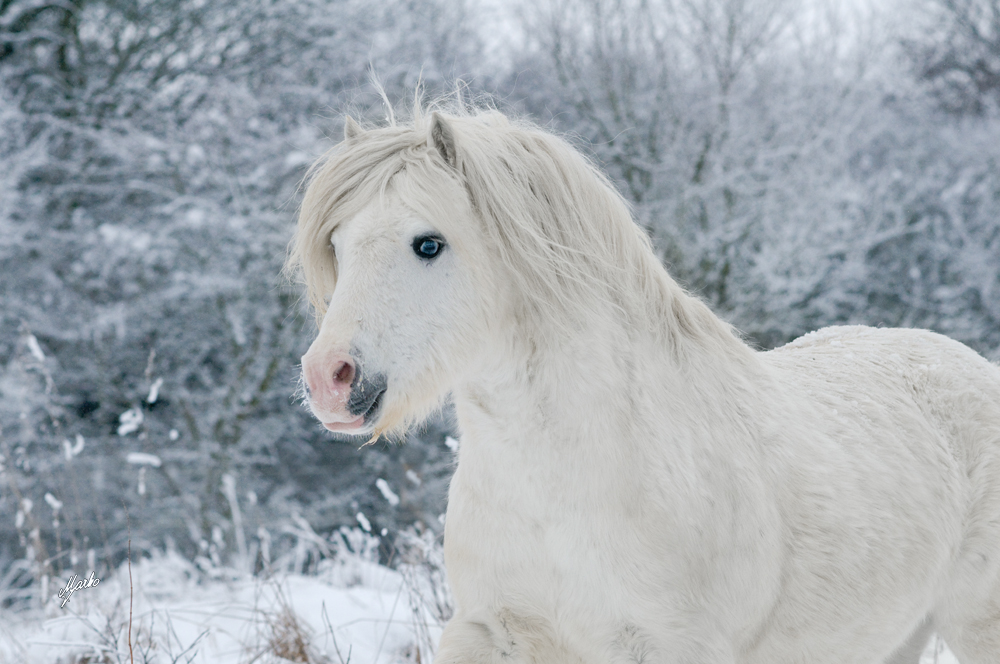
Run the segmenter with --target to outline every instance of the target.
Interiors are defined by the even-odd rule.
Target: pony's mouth
[[[347,416],[353,416],[352,420],[335,422],[323,422],[325,428],[331,431],[355,435],[359,435],[371,428],[374,421],[378,418],[387,388],[387,381],[384,374],[374,374],[363,379],[356,375],[346,406]]]
[[[378,393],[369,408],[365,412],[362,417],[362,421],[367,425],[375,418],[382,403],[383,397],[387,389],[381,389]]]
[[[323,422],[323,426],[328,430],[334,432],[352,434],[356,434],[360,433],[360,429],[364,426],[364,417],[359,417],[355,419],[347,422],[332,422],[334,423]]]
[[[350,421],[344,422],[323,423],[324,427],[330,431],[357,435],[363,433],[366,428],[376,419],[386,390],[382,388],[376,395],[368,409],[361,415]]]

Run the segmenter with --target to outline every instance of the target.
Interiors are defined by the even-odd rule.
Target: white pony
[[[666,273],[610,182],[564,140],[494,112],[426,113],[418,109],[413,123],[365,130],[347,118],[346,139],[313,168],[288,265],[301,271],[321,327],[302,363],[313,413],[331,430],[366,435],[401,431],[453,395],[462,437],[446,517],[445,555],[456,611],[440,641],[437,664],[578,664],[660,662],[679,664],[874,664],[893,657],[915,663],[931,628],[941,633],[963,664],[1000,662],[1000,370],[963,345],[927,331],[849,327],[824,329],[770,352],[757,352]]]

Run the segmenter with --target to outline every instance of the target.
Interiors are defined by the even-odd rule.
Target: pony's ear
[[[357,137],[363,133],[363,130],[360,126],[350,115],[345,116],[344,129],[344,139],[348,141]]]
[[[437,111],[433,111],[431,118],[428,140],[428,144],[437,151],[448,165],[457,169],[457,156],[455,144],[454,134],[450,125]]]

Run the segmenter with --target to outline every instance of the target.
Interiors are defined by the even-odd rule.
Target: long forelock
[[[319,322],[326,313],[326,296],[333,292],[337,277],[337,266],[330,242],[331,233],[340,224],[356,214],[371,201],[383,197],[391,178],[404,167],[402,152],[407,148],[406,133],[388,128],[381,131],[379,137],[369,137],[364,141],[345,141],[333,148],[313,165],[306,177],[308,185],[301,205],[298,224],[289,252],[285,268],[287,274],[302,281],[306,287],[309,301]]]

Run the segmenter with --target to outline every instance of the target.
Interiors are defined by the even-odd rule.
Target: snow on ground
[[[958,660],[948,648],[944,641],[935,635],[931,640],[921,658],[920,664],[959,664]]]
[[[329,561],[314,575],[292,574],[275,575],[271,580],[236,576],[198,583],[196,567],[176,554],[161,554],[132,564],[133,607],[132,638],[134,662],[189,662],[220,664],[281,661],[380,664],[431,660],[430,650],[440,634],[440,624],[423,608],[408,579],[401,573],[362,559]],[[128,569],[124,565],[114,577],[102,579],[97,586],[76,591],[64,609],[55,594],[42,610],[0,615],[0,663],[47,664],[83,661],[130,662],[127,641],[129,605]]]
[[[442,625],[427,599],[443,589],[427,587],[427,581],[376,564],[363,558],[350,556],[324,561],[315,575],[285,573],[266,579],[231,574],[208,581],[191,562],[169,552],[135,562],[131,569],[133,594],[132,638],[134,662],[245,664],[251,662],[327,662],[334,664],[391,664],[406,662],[430,662]],[[130,662],[127,641],[129,602],[128,567],[123,565],[113,577],[105,578],[97,586],[76,591],[63,609],[55,590],[44,608],[16,614],[0,614],[0,664],[67,664],[81,661]],[[959,664],[943,642],[934,637],[919,664]]]

